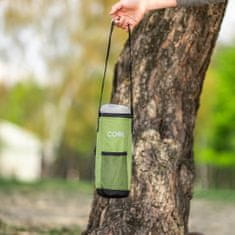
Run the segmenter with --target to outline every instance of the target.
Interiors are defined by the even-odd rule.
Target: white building
[[[16,125],[6,121],[0,121],[0,177],[9,178],[13,178],[22,181],[33,181],[39,179],[41,175],[41,164],[42,160],[41,151],[41,143],[39,139],[31,133]]]

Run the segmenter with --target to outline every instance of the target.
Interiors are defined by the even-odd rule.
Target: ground
[[[57,235],[62,234],[71,234],[78,235],[81,230],[85,228],[87,221],[92,198],[93,185],[75,182],[69,183],[54,182],[29,185],[25,184],[0,182],[0,235],[16,235],[53,234]],[[209,191],[208,193],[199,191],[196,194],[191,206],[190,231],[202,232],[206,235],[234,235],[233,231],[235,222],[235,194],[228,191]]]

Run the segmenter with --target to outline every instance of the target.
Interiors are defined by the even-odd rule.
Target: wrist
[[[145,2],[145,7],[146,11],[148,11],[156,9],[162,9],[166,8],[175,7],[177,6],[177,0],[143,0],[141,1]]]
[[[143,13],[149,12],[147,11],[151,10],[149,8],[150,3],[149,5],[149,0],[140,0],[139,2],[140,4],[139,3],[140,9]],[[150,0],[151,1],[153,0]]]

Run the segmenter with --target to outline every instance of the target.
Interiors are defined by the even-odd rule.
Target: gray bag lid
[[[113,113],[126,114],[130,114],[131,112],[129,107],[124,105],[112,104],[105,104],[101,106],[100,112],[103,113]]]

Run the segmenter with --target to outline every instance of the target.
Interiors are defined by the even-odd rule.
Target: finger
[[[128,24],[129,22],[129,18],[127,17],[123,17],[117,16],[112,18],[114,18],[114,21],[115,25],[119,27],[120,28],[125,29],[123,30],[127,29]]]
[[[136,18],[134,16],[125,14],[121,16],[124,17],[129,20],[127,21],[131,24],[137,24],[138,22]]]
[[[125,29],[125,26],[119,22],[117,23],[116,24],[116,25],[118,28]]]
[[[129,25],[130,31],[131,32],[132,32],[135,26],[133,25]],[[129,30],[127,25],[124,29],[127,33]]]
[[[129,23],[130,32],[132,32],[135,26],[136,25],[130,25]],[[128,28],[127,26],[127,30],[128,32]]]
[[[125,27],[124,31],[125,30],[127,33],[128,31],[128,25],[130,28],[130,24],[126,24]]]
[[[121,22],[120,22],[122,26],[123,27],[128,30],[128,24],[130,28],[130,29],[134,29],[132,28],[137,24],[136,21],[135,21],[128,17],[125,17],[123,21]]]
[[[126,15],[119,16],[119,14],[116,16],[112,16],[112,19],[116,25],[120,27],[123,23],[123,22],[125,18],[125,24],[129,25],[128,24],[132,27],[130,28],[133,29],[138,23],[138,22],[135,18],[134,16]],[[122,18],[122,21],[119,20]]]
[[[125,19],[125,20],[122,25],[123,29],[128,29],[128,25],[129,25],[128,19]]]
[[[120,28],[121,27],[120,20],[119,18],[115,18],[114,21],[115,25]]]
[[[116,17],[112,17],[112,20],[115,24],[116,25],[120,24],[120,17],[118,16]]]
[[[128,24],[126,22],[122,24],[121,27],[123,29],[127,32],[128,32]]]
[[[125,17],[120,17],[119,23],[122,27],[125,23]]]
[[[111,11],[108,13],[111,15],[116,14],[116,12],[120,10],[123,6],[124,5],[120,2],[116,3],[116,4],[112,6]]]
[[[138,23],[134,18],[127,17],[126,24],[127,22],[127,28],[128,30],[128,25],[129,25],[131,32],[133,29]]]
[[[119,23],[121,22],[117,22],[115,25],[120,28],[123,28],[121,24]]]
[[[132,25],[134,24],[129,23],[125,26],[126,31],[128,32],[130,28],[130,30],[131,32],[134,26]]]
[[[120,16],[112,16],[112,20],[117,23],[118,21],[119,23],[120,17]]]
[[[121,17],[114,17],[114,22],[117,26],[121,26]]]

